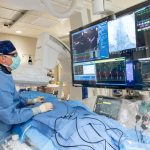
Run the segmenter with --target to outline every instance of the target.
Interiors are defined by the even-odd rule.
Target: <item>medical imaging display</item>
[[[135,80],[136,86],[139,86],[143,88],[143,89],[149,87],[150,87],[150,58],[144,58],[146,59],[141,59],[134,61],[134,66],[135,70],[134,68]]]
[[[129,51],[136,48],[136,42],[135,25],[135,18],[134,14],[129,14],[131,15],[126,15],[122,17],[115,20],[109,21],[108,24],[108,30],[109,46],[109,50],[110,54],[122,53]]]
[[[120,12],[116,13],[116,19],[112,19],[111,17],[107,17],[78,29],[70,32],[71,44],[72,66],[72,78],[74,86],[83,86],[96,87],[121,88],[144,89],[149,89],[150,85],[150,5],[147,1]]]
[[[96,64],[96,69],[97,83],[115,83],[117,82],[121,84],[123,83],[124,84],[126,79],[125,70],[126,70],[125,67],[126,67],[124,59],[122,60],[114,59],[110,59],[105,61],[100,61],[97,63]]]
[[[129,86],[133,81],[133,66],[126,61],[125,58],[116,58],[114,59],[108,59],[101,61],[96,62],[96,74],[97,80],[96,84],[98,84],[100,85],[105,83],[107,85],[124,85]]]
[[[104,58],[108,58],[108,39],[107,26],[107,22],[106,22],[96,25],[92,26],[86,29],[84,29],[78,32],[73,34],[72,37],[72,43],[73,57],[73,61],[76,62],[80,62],[84,61],[93,60]]]
[[[146,7],[139,10],[135,12],[136,22],[136,26],[137,42],[137,47],[140,48],[145,48],[145,47],[149,48],[150,46],[150,5]]]
[[[95,62],[93,61],[89,62],[77,63],[75,63],[73,69],[74,67],[73,73],[74,71],[74,79],[79,82],[76,83],[80,83],[79,84],[83,82],[84,80],[84,82],[88,82],[95,83],[96,79],[95,68]]]

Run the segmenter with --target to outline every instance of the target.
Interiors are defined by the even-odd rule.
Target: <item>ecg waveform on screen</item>
[[[139,10],[136,13],[135,11],[136,22],[136,26],[137,42],[137,46],[138,48],[145,47],[149,47],[150,45],[150,40],[149,42],[150,36],[150,6],[148,6],[144,8]]]
[[[136,16],[137,24],[136,22],[137,30],[138,31],[140,31],[138,32],[143,31],[150,30],[150,14],[149,16],[150,12],[150,6],[149,6],[144,9],[140,10],[136,12]]]
[[[108,83],[111,82],[113,83],[114,81],[116,84],[117,80],[119,82],[124,82],[125,84],[126,78],[126,69],[125,62],[123,61],[116,61],[112,62],[108,62],[98,63],[96,64],[97,82],[101,83],[102,82]]]

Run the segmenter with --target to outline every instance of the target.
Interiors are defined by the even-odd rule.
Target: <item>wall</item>
[[[11,40],[15,46],[19,54],[22,58],[22,63],[28,60],[28,56],[31,55],[34,59],[34,56],[36,48],[36,44],[37,40],[36,38],[26,37],[15,35],[0,33],[0,40]]]

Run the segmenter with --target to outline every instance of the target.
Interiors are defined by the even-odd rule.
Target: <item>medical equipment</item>
[[[122,102],[121,100],[116,98],[106,97],[98,96],[95,104],[94,112],[98,113],[96,114],[104,115],[106,116],[117,120],[119,115],[120,110]]]
[[[150,30],[150,25],[147,21],[150,15],[150,5],[149,1],[145,1],[145,2],[116,13],[116,19],[113,21],[111,16],[106,17],[99,20],[91,23],[82,27],[83,28],[78,28],[70,32],[71,43],[71,47],[73,80],[73,86],[83,86],[103,88],[105,87],[110,88],[124,89],[125,88],[141,90],[142,89],[147,90],[150,86],[150,71],[149,67],[150,61],[149,55],[147,52],[150,48],[149,36]]]
[[[25,64],[23,64],[17,69],[13,72],[13,78],[15,82],[19,85],[19,84],[24,85],[47,85],[50,80],[50,79],[47,75],[49,69],[53,69],[58,63],[60,65],[62,70],[61,71],[60,82],[70,83],[71,83],[70,58],[70,52],[68,47],[60,41],[47,33],[43,33],[39,36],[36,47],[35,62],[33,65]]]
[[[7,137],[4,141],[0,146],[0,150],[33,150],[31,147],[24,143],[21,143],[19,140],[19,136],[17,135],[14,135]]]

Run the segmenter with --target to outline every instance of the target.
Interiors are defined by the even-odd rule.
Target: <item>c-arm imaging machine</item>
[[[13,73],[13,78],[16,84],[21,85],[28,85],[43,86],[47,85],[50,79],[47,75],[49,69],[53,69],[58,63],[61,66],[60,69],[61,67],[60,83],[70,84],[71,80],[71,68],[70,51],[68,47],[63,43],[54,37],[45,32],[40,35],[37,41],[35,56],[35,62],[33,65],[25,64],[20,65],[20,67],[16,70]]]

